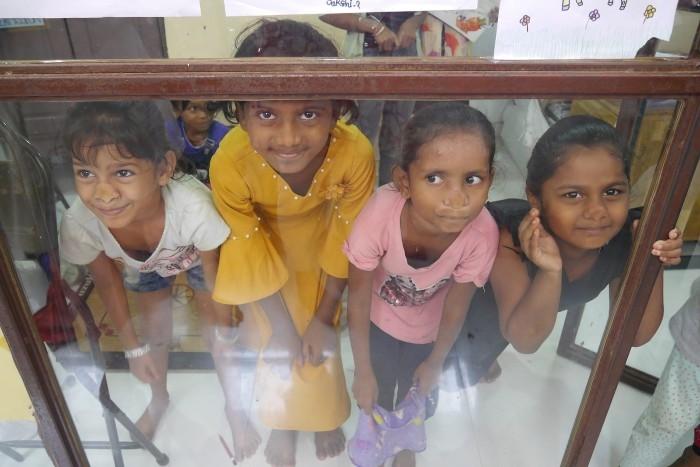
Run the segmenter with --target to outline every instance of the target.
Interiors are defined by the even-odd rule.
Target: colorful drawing
[[[562,0],[562,11],[566,11],[569,10],[570,6],[570,0]]]
[[[487,22],[485,18],[481,18],[476,16],[466,17],[460,14],[457,18],[456,24],[459,29],[465,32],[469,32],[476,31],[480,30],[482,27],[486,26]]]
[[[620,5],[619,10],[624,10],[626,8],[628,0],[621,0],[621,1]]]
[[[531,19],[528,15],[524,15],[520,20],[520,24],[525,27],[526,27],[526,32],[529,32],[529,24],[531,20]]]
[[[656,8],[652,5],[650,4],[649,6],[648,4],[644,12],[644,18],[645,16],[644,23],[645,23],[647,19],[653,18],[656,12]]]
[[[590,11],[588,16],[591,21],[595,21],[599,19],[600,18],[600,14],[598,10],[599,9],[595,9],[591,11]]]

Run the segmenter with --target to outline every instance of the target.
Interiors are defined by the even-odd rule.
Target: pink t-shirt
[[[416,269],[409,265],[404,251],[400,226],[400,217],[405,200],[392,185],[385,185],[379,188],[356,219],[351,233],[344,246],[344,251],[350,262],[358,268],[367,271],[375,270],[370,318],[375,325],[398,340],[419,344],[429,343],[436,340],[444,302],[451,280],[462,283],[472,282],[480,288],[486,283],[494,261],[498,245],[498,227],[485,207],[474,220],[468,224],[455,240],[434,263],[426,267]]]

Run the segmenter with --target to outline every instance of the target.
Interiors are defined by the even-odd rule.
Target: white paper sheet
[[[633,58],[640,47],[653,37],[665,40],[670,39],[678,0],[501,0],[494,58],[501,59],[614,58]]]
[[[79,18],[102,17],[164,17],[197,16],[201,15],[199,0],[144,0],[138,1],[128,0],[0,0],[0,18]]]
[[[299,3],[287,0],[224,0],[226,16],[257,16],[303,14],[357,13],[362,12],[420,11],[437,10],[456,10],[475,9],[479,0],[406,0],[392,2],[384,0],[310,0]]]

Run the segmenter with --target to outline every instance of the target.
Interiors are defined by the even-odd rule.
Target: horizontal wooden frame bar
[[[394,99],[410,98],[414,99],[554,97],[578,98],[615,97],[621,98],[651,96],[655,98],[677,98],[700,95],[700,60],[641,59],[616,61],[496,61],[480,59],[433,58],[429,59],[355,59],[351,60],[297,58],[293,59],[166,60],[63,61],[59,62],[6,62],[0,65],[0,99],[47,100],[86,100],[130,98],[273,99],[313,98]]]

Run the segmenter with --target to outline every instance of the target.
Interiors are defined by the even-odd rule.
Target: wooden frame
[[[676,113],[671,134],[657,168],[628,268],[585,392],[562,462],[564,466],[581,467],[588,465],[641,318],[638,312],[648,298],[659,267],[658,262],[646,254],[654,240],[672,227],[679,213],[700,153],[700,60],[696,59],[700,39],[696,37],[693,57],[687,60],[667,60],[653,59],[614,61],[514,62],[456,59],[395,59],[378,62],[371,60],[297,59],[214,60],[104,61],[45,63],[8,63],[0,65],[0,99],[45,100],[96,100],[129,98],[276,99],[312,98],[453,99],[479,98],[572,97],[586,98],[607,97],[636,98],[648,96],[679,99],[680,104]],[[16,277],[6,244],[0,243],[0,322],[7,333],[9,343],[30,395],[35,404],[47,450],[58,465],[87,465],[86,458],[40,341],[30,322],[26,300]]]

